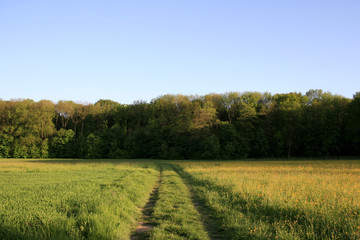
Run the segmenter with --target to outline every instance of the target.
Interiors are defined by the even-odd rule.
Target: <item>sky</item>
[[[129,1],[113,0],[66,0],[56,1],[0,0],[0,99],[29,98],[37,101],[45,99],[55,102],[62,100],[71,100],[84,103],[94,103],[100,99],[110,99],[127,105],[137,100],[150,101],[164,94],[204,95],[210,93],[217,93],[253,91],[277,93],[300,92],[304,94],[310,89],[319,89],[350,98],[360,90],[360,1],[356,0],[232,0],[133,0]]]

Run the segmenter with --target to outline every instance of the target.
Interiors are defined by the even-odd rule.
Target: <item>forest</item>
[[[223,94],[210,93],[204,96],[164,95],[150,101],[137,101],[132,104],[121,104],[111,100],[100,100],[93,104],[84,104],[71,101],[61,101],[54,103],[48,100],[34,101],[30,99],[22,99],[6,101],[0,99],[0,158],[102,158],[119,159],[142,158],[167,159],[223,159],[303,157],[308,158],[354,156],[360,156],[360,92],[355,93],[352,99],[319,90],[310,90],[304,94],[295,92],[278,94],[251,92],[230,92]]]

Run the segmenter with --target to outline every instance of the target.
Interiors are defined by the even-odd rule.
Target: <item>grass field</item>
[[[139,214],[139,208],[145,204],[148,196],[156,180],[158,173],[156,166],[150,163],[124,162],[107,162],[101,163],[97,162],[69,161],[44,161],[32,162],[13,160],[1,160],[0,165],[0,239],[128,239]]]
[[[221,219],[222,227],[233,239],[360,239],[360,161],[266,161],[242,162],[183,162],[179,163],[187,173],[192,185],[207,207],[212,211],[212,215],[217,216]]]
[[[342,161],[191,161],[123,160],[31,160],[1,159],[0,164],[0,239],[360,239],[360,160]]]

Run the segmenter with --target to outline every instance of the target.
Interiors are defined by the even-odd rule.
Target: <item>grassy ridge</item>
[[[138,207],[144,205],[158,175],[158,171],[153,164],[138,162],[131,163],[118,161],[101,163],[97,162],[84,162],[80,161],[71,163],[66,161],[47,161],[33,162],[0,160],[0,239],[128,239],[139,214]]]
[[[170,239],[202,239],[207,240],[209,239],[200,219],[200,215],[195,208],[192,202],[189,190],[182,180],[180,176],[175,172],[171,166],[167,164],[163,164],[162,179],[158,199],[154,208],[153,217],[158,226],[153,228],[150,234],[151,238],[156,240],[163,239],[165,240]]]
[[[301,162],[185,162],[179,163],[189,173],[188,177],[196,192],[204,202],[213,215],[222,219],[222,228],[231,235],[233,239],[360,239],[360,200],[359,196],[360,190],[360,161],[313,161]]]

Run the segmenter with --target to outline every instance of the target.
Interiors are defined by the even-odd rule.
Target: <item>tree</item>
[[[32,111],[32,117],[31,115],[29,119],[36,120],[32,128],[35,134],[40,136],[42,139],[46,139],[54,134],[55,130],[55,127],[53,121],[55,114],[54,104],[50,101],[46,100],[42,100],[36,103],[35,103]]]
[[[86,151],[85,158],[92,158],[92,159],[96,158],[100,158],[102,157],[100,143],[101,145],[101,138],[93,133],[90,133],[86,138]]]
[[[231,92],[224,94],[222,99],[223,101],[223,106],[225,107],[227,115],[227,119],[231,124],[232,122],[232,121],[238,117],[237,112],[238,103],[241,101],[240,96],[241,95],[237,92]]]
[[[277,123],[278,128],[281,132],[283,139],[285,139],[287,146],[287,157],[290,158],[292,154],[292,149],[295,144],[297,132],[299,128],[300,119],[302,108],[306,99],[299,93],[289,93],[287,94],[278,94],[274,95],[273,99],[274,103],[274,112]]]
[[[346,151],[350,154],[355,156],[359,156],[360,154],[360,123],[359,125],[360,119],[360,92],[356,92],[358,93],[355,93],[352,100],[348,105],[346,110],[347,114],[346,121],[346,138],[345,142],[349,145],[346,149]]]
[[[61,119],[61,128],[67,129],[69,121],[70,121],[74,113],[76,104],[72,101],[60,101],[55,105],[55,109],[58,115],[56,117]]]
[[[294,157],[309,157],[355,155],[360,155],[360,93],[356,93],[352,100],[317,89],[310,90],[304,95],[297,93],[276,94],[252,92],[231,92],[224,94],[209,94],[204,96],[166,95],[157,98],[148,103],[144,101],[137,101],[129,105],[122,105],[110,100],[100,100],[94,104],[75,103],[71,101],[60,101],[56,104],[46,100],[35,102],[29,99],[20,99],[8,101],[0,100],[0,157],[49,157],[118,158],[213,159],[235,159],[249,157]]]
[[[69,129],[68,130],[61,128],[55,135],[52,139],[50,143],[49,152],[50,157],[64,158],[77,157],[78,157],[74,150],[74,140],[75,134],[73,130]]]
[[[206,128],[211,128],[214,124],[218,124],[219,122],[216,116],[216,110],[212,102],[205,102],[197,100],[193,100],[192,115],[192,120],[190,126],[190,130],[198,130]]]
[[[202,140],[199,145],[200,145],[200,150],[197,154],[197,158],[204,159],[215,159],[219,158],[220,154],[220,143],[218,138],[214,135],[210,135]]]
[[[322,90],[311,90],[306,93],[307,100],[302,115],[302,127],[300,137],[302,137],[302,142],[304,146],[304,150],[303,151],[305,156],[328,156],[339,155],[346,147],[343,143],[345,142],[344,135],[346,108],[348,104],[348,100],[340,96],[334,95],[330,93],[323,93]]]
[[[252,148],[251,149],[251,153],[252,157],[261,158],[268,157],[269,149],[269,145],[264,129],[260,127],[256,129],[255,137],[251,144]]]
[[[225,159],[232,159],[245,158],[247,157],[249,152],[248,145],[243,142],[244,140],[239,135],[234,125],[228,122],[221,122],[215,130],[214,129],[215,134],[219,140],[220,146],[220,158]]]

